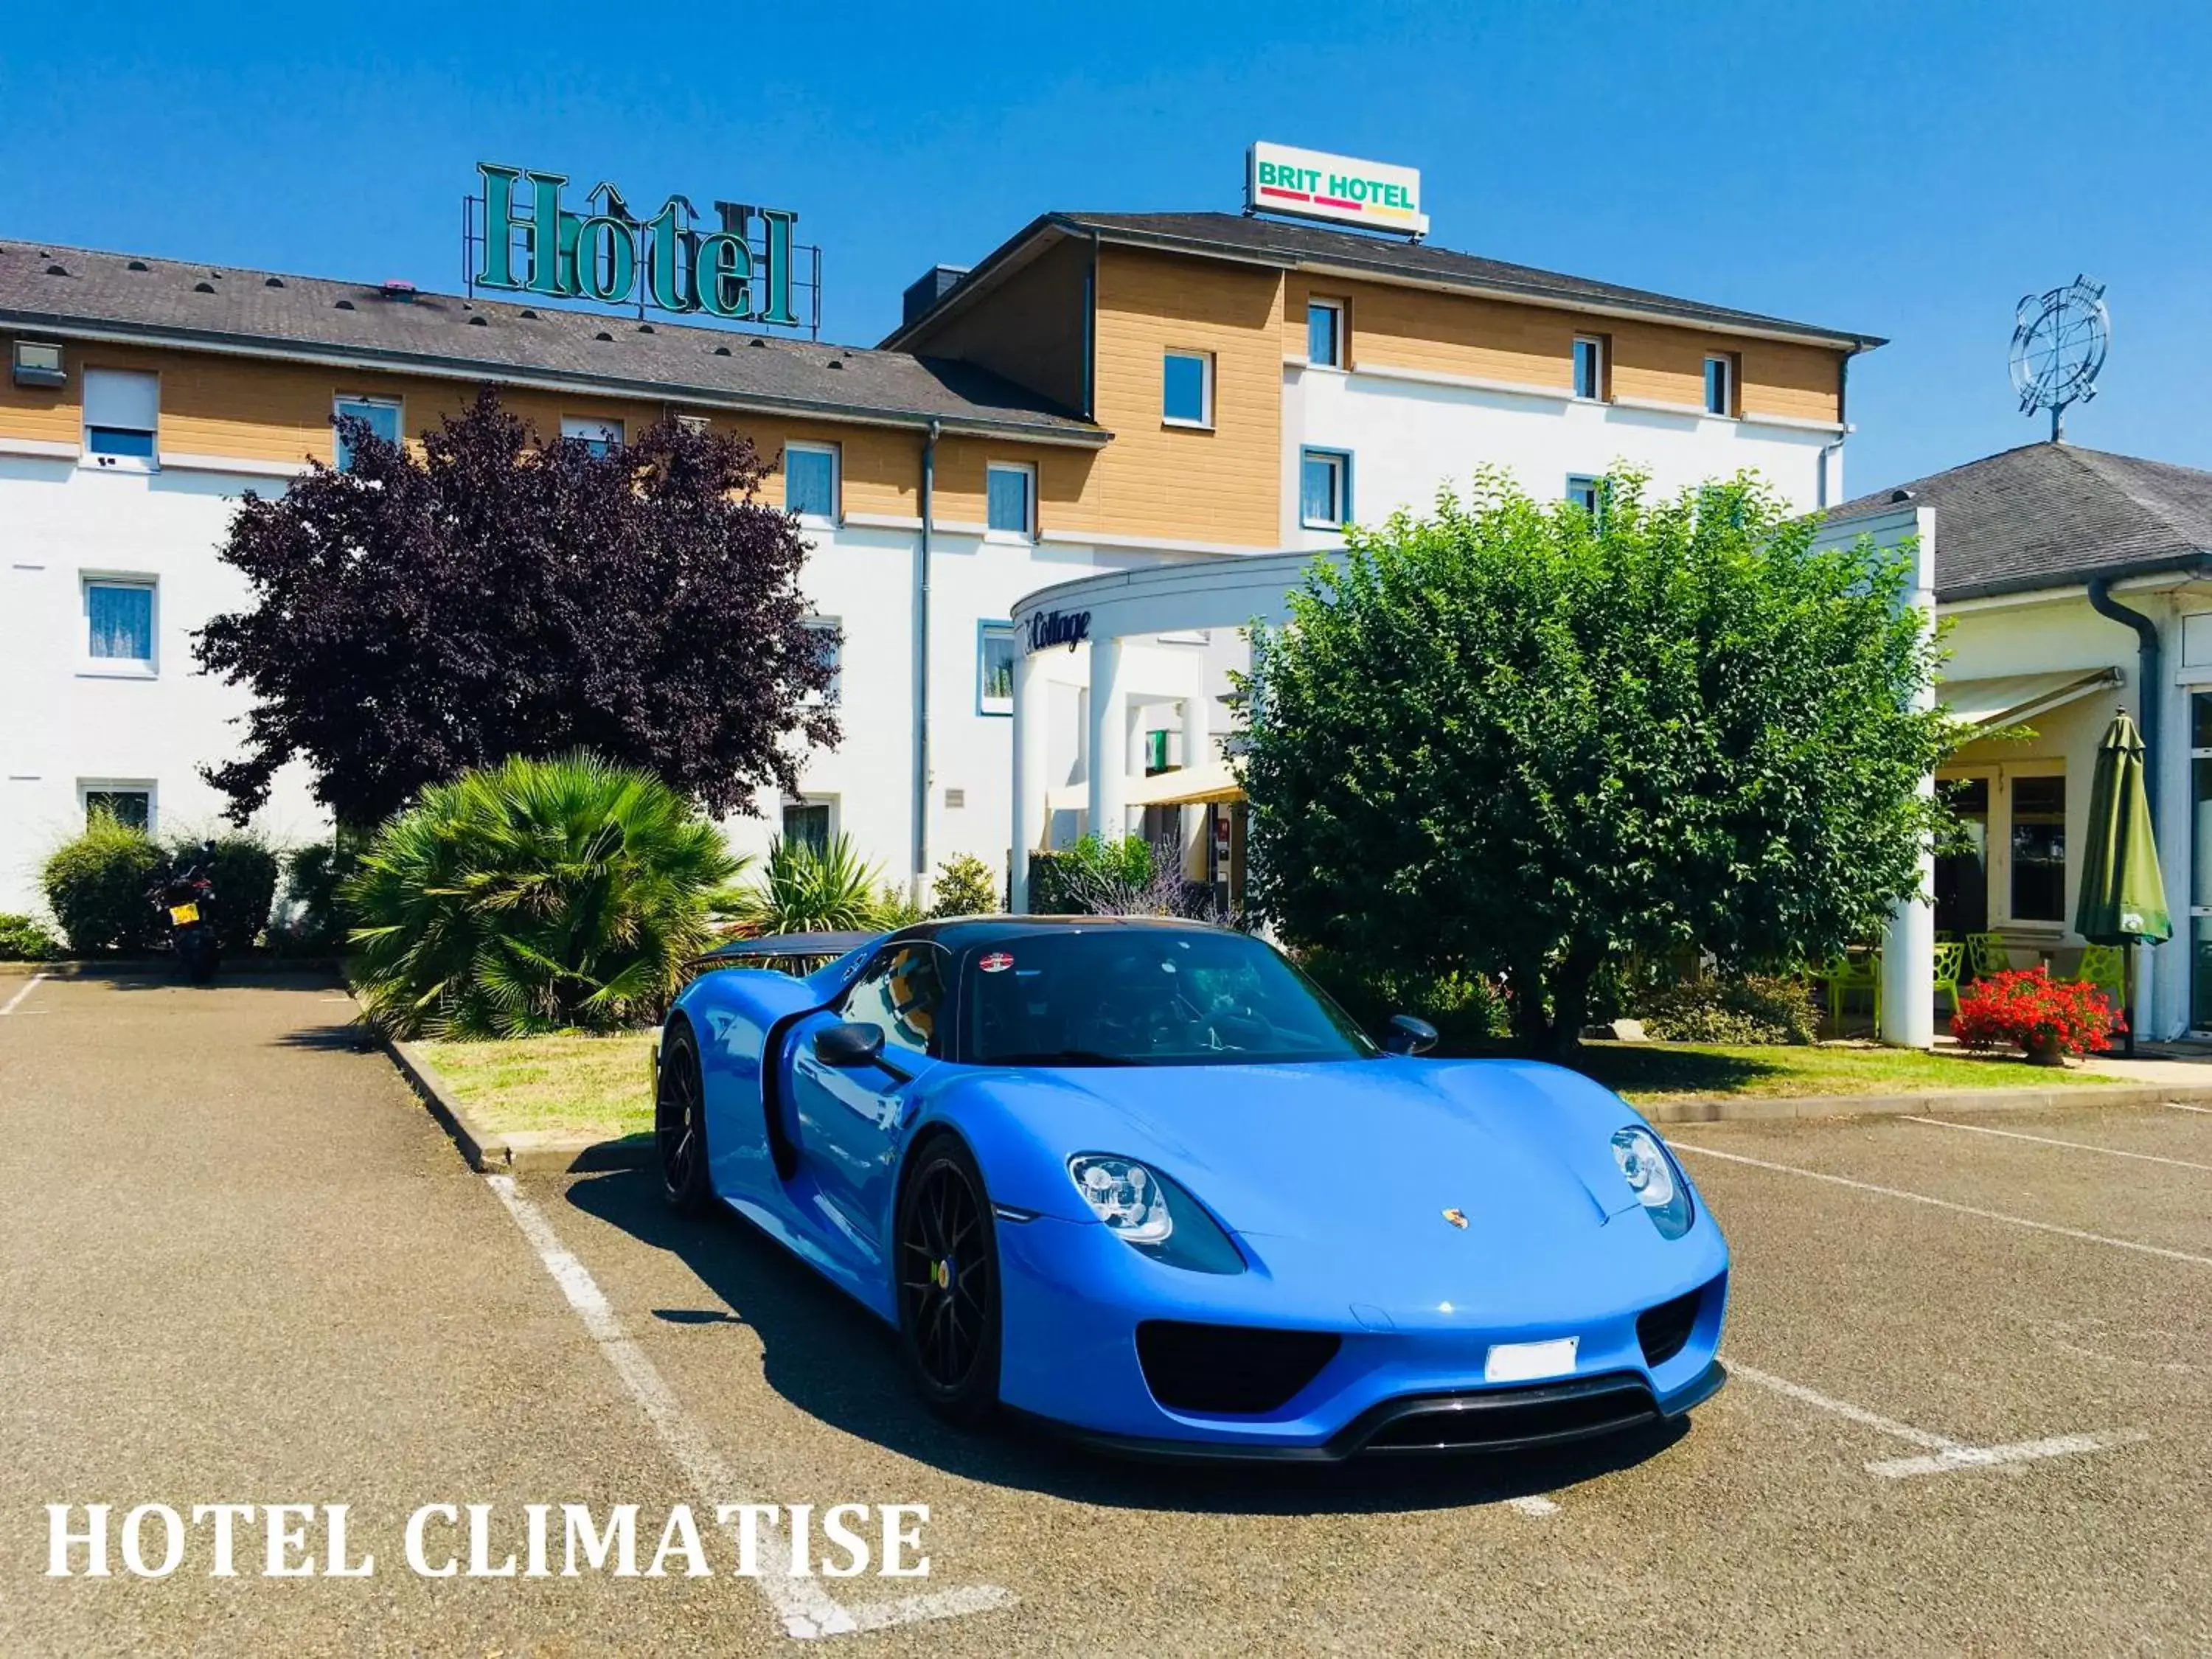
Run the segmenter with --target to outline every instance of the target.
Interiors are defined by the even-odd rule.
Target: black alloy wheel
[[[674,1024],[664,1040],[659,1067],[655,1115],[655,1135],[665,1200],[671,1207],[682,1213],[698,1213],[708,1208],[710,1198],[702,1082],[696,1042],[687,1024]]]
[[[994,1222],[981,1174],[963,1145],[947,1134],[921,1147],[902,1194],[896,1237],[899,1325],[909,1371],[926,1403],[947,1421],[972,1425],[988,1417],[997,1406],[1001,1334]]]

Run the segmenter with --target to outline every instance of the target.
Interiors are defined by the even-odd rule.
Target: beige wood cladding
[[[1838,419],[1839,352],[1833,349],[1425,290],[1293,274],[1285,281],[1282,349],[1288,357],[1305,356],[1307,301],[1315,298],[1344,301],[1352,365],[1402,368],[1569,391],[1571,384],[1571,342],[1577,333],[1608,338],[1612,395],[1702,407],[1705,357],[1708,353],[1740,355],[1741,412],[1826,422]]]
[[[1109,246],[1101,249],[1096,328],[1097,420],[1115,435],[1091,467],[1082,529],[1271,548],[1279,542],[1282,364],[1280,274],[1255,267],[1134,252]],[[1164,353],[1171,348],[1212,353],[1215,404],[1211,430],[1166,426],[1162,418]]]
[[[1085,295],[1089,255],[1088,243],[1065,240],[998,285],[977,302],[962,308],[942,321],[927,324],[906,347],[919,355],[972,362],[1053,401],[1069,412],[1081,413],[1085,390]]]

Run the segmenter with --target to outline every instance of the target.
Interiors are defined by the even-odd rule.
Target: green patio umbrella
[[[2141,941],[2159,942],[2171,938],[2173,931],[2162,881],[2145,784],[2144,745],[2132,720],[2124,710],[2117,712],[2099,748],[2092,786],[2087,836],[2075,929],[2093,944],[2126,947]],[[2133,952],[2124,957],[2124,1002],[2131,1004]],[[2127,1051],[2134,1052],[2133,1020],[2129,1022]]]

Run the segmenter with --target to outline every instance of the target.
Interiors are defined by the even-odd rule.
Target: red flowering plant
[[[2040,1048],[2079,1055],[2109,1049],[2112,1032],[2124,1030],[2124,1019],[2101,990],[2090,983],[2051,981],[2045,967],[2003,971],[1973,982],[1960,996],[1952,1021],[1952,1031],[1963,1046],[1978,1049],[2014,1045],[2032,1054]]]

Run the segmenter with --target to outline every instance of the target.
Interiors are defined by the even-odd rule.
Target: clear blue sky
[[[2209,104],[2212,10],[2181,6],[1440,3],[873,4],[447,6],[403,3],[356,6],[43,5],[0,40],[0,239],[41,239],[227,264],[450,288],[459,283],[458,204],[481,157],[621,181],[634,203],[677,191],[791,206],[825,253],[828,337],[872,344],[895,322],[901,287],[931,262],[970,263],[1042,210],[1237,209],[1244,145],[1256,137],[1419,166],[1438,245],[1891,337],[1854,367],[1847,482],[1856,494],[2039,436],[2013,408],[2004,360],[2015,300],[2087,271],[2108,283],[2116,337],[2098,400],[2069,421],[2069,437],[2098,447],[2212,467]]]

